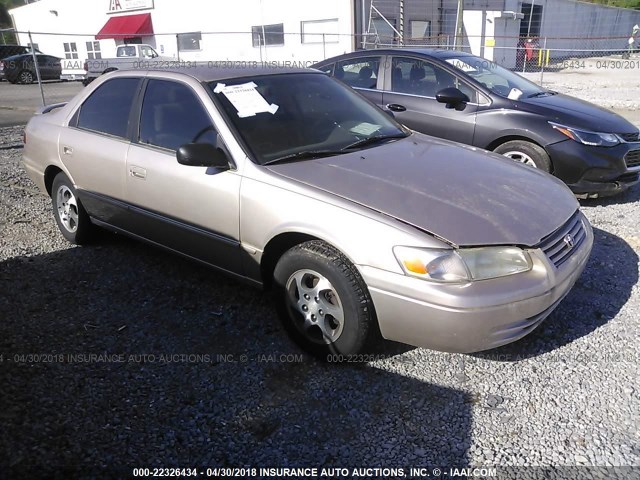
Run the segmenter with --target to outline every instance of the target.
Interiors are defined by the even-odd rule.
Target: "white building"
[[[354,10],[352,0],[324,0],[320,2],[309,2],[297,0],[103,0],[42,0],[10,10],[20,45],[30,43],[28,32],[31,32],[32,41],[42,52],[63,58],[63,75],[82,75],[84,60],[114,57],[116,45],[127,43],[149,43],[161,55],[187,61],[232,60],[293,61],[309,64],[327,57],[353,50]]]

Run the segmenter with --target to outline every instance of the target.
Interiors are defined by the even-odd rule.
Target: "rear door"
[[[222,170],[210,167],[185,166],[178,163],[175,150],[186,143],[210,143],[225,150],[214,123],[203,103],[210,100],[199,84],[198,92],[190,85],[177,80],[151,79],[146,82],[137,132],[127,158],[126,197],[132,216],[130,231],[142,237],[231,272],[240,273],[239,210],[239,195],[241,176],[234,170]]]
[[[126,175],[126,159],[130,143],[129,138],[129,121],[133,104],[138,92],[141,81],[139,78],[115,78],[105,82],[89,96],[75,113],[70,122],[68,128],[61,129],[58,146],[60,159],[69,171],[76,185],[81,201],[91,216],[115,226],[121,226],[126,219],[123,201],[125,200],[124,190]]]
[[[435,63],[422,58],[399,55],[390,56],[390,70],[385,82],[385,89],[383,95],[383,105],[394,113],[396,120],[412,129],[422,133],[463,143],[472,144],[474,134],[479,94],[476,90],[457,76]],[[458,88],[470,98],[469,102],[454,109],[436,101],[436,92],[448,87]]]

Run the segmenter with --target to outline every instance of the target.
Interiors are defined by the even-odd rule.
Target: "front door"
[[[418,132],[467,144],[472,144],[474,135],[477,107],[477,92],[450,72],[435,64],[418,58],[399,56],[394,56],[391,61],[389,78],[383,96],[383,102],[386,108],[393,111],[397,121]],[[456,87],[468,95],[471,101],[454,109],[436,101],[436,92],[448,87]]]
[[[176,151],[181,145],[188,143],[211,143],[220,147],[215,126],[192,87],[177,81],[150,79],[144,92],[138,138],[130,147],[127,160],[126,194],[133,221],[129,228],[133,233],[182,253],[235,273],[241,273],[239,237],[239,193],[241,178],[235,171],[182,165],[177,162]]]

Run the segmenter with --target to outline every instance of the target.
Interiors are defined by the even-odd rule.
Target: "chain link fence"
[[[360,35],[338,34],[317,29],[292,33],[260,29],[249,32],[193,32],[158,34],[131,42],[132,34],[121,34],[121,38],[97,40],[95,35],[64,34],[43,32],[3,31],[1,39],[14,39],[22,45],[34,47],[26,54],[3,60],[0,69],[0,109],[28,109],[32,112],[40,103],[45,105],[66,101],[81,90],[89,77],[122,68],[191,68],[197,65],[216,67],[262,64],[272,67],[308,67],[321,60],[358,49],[401,48],[439,48],[470,52],[523,75],[536,83],[568,93],[586,95],[586,100],[595,101],[588,94],[599,87],[604,88],[623,82],[618,100],[603,106],[626,109],[638,109],[632,92],[639,84],[640,62],[635,43],[629,44],[627,35],[600,37],[538,37],[469,35],[401,36],[396,32],[386,35],[374,31]],[[140,57],[134,47],[131,57],[116,58],[117,46],[149,43],[153,50],[147,55]]]

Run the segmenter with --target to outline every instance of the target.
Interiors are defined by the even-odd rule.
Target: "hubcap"
[[[286,284],[287,300],[287,305],[295,326],[306,337],[315,343],[326,344],[336,342],[343,330],[344,322],[344,312],[339,296],[330,281],[316,271],[305,269],[296,272],[290,276]]]
[[[31,83],[32,81],[32,75],[28,72],[23,72],[21,75],[21,81],[24,83]]]
[[[60,220],[65,229],[71,233],[76,233],[78,222],[78,208],[76,199],[72,191],[66,185],[61,185],[56,192],[56,197],[57,213]]]
[[[535,168],[537,168],[537,166],[533,160],[530,156],[522,152],[518,151],[511,151],[503,153],[503,155],[513,160]]]

